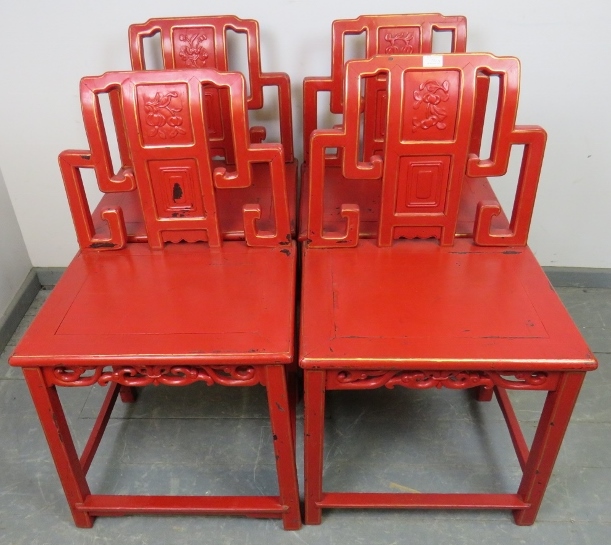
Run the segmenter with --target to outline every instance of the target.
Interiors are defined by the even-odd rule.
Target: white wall
[[[606,241],[611,231],[611,190],[608,182],[611,171],[611,111],[608,95],[611,84],[611,34],[608,29],[611,4],[605,0],[514,0],[510,2],[492,2],[488,0],[438,1],[379,0],[374,3],[363,0],[301,0],[267,1],[226,0],[221,3],[190,0],[150,0],[143,2],[120,0],[56,0],[52,2],[1,2],[0,15],[4,27],[0,35],[2,85],[0,89],[0,165],[34,266],[65,266],[77,248],[56,160],[58,152],[66,148],[87,148],[78,101],[78,78],[110,70],[129,68],[126,34],[128,25],[151,17],[227,13],[260,20],[264,71],[287,71],[293,81],[296,141],[299,146],[301,81],[305,75],[328,75],[331,20],[371,13],[438,12],[466,15],[469,23],[468,50],[519,56],[523,68],[519,123],[542,125],[550,134],[530,241],[543,265],[611,267],[611,245]]]
[[[31,263],[26,248],[6,187],[2,172],[0,172],[0,290],[0,318],[4,313],[26,277],[31,268]]]

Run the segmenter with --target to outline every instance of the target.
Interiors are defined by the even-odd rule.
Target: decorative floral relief
[[[216,383],[227,386],[252,386],[262,382],[259,369],[253,366],[242,365],[208,366],[191,365],[159,366],[113,366],[112,369],[100,367],[68,367],[60,366],[45,370],[47,381],[60,386],[90,386],[97,383],[104,386],[111,382],[115,382],[127,386],[165,385],[182,386],[202,381],[209,386]]]
[[[509,372],[499,373],[479,371],[402,371],[392,370],[388,371],[378,370],[359,371],[355,370],[327,371],[327,389],[372,389],[384,386],[391,389],[397,386],[418,389],[438,388],[463,389],[482,386],[487,389],[492,389],[495,385],[503,388],[512,389],[549,390],[554,389],[557,381],[557,375],[553,373],[537,372]]]
[[[389,32],[383,37],[388,43],[384,53],[391,54],[403,54],[401,53],[409,54],[413,53],[413,45],[410,43],[413,38],[413,32],[402,31],[394,34]]]
[[[204,34],[197,34],[190,36],[187,34],[181,34],[178,39],[182,42],[186,42],[186,45],[181,46],[179,53],[180,58],[185,62],[187,66],[191,66],[196,68],[206,66],[206,61],[209,56],[206,49],[201,44],[208,39]]]
[[[426,111],[426,117],[421,120],[414,118],[412,130],[415,131],[419,128],[426,130],[432,127],[435,127],[440,130],[445,129],[447,125],[444,120],[448,116],[446,109],[439,105],[440,103],[448,101],[449,97],[449,83],[447,80],[440,84],[432,79],[420,84],[419,89],[414,91],[414,109],[418,109],[424,103]]]
[[[146,123],[153,128],[149,133],[150,137],[158,136],[162,138],[173,138],[180,134],[186,134],[185,130],[180,126],[183,124],[183,117],[176,114],[182,110],[182,105],[180,99],[176,91],[171,91],[163,95],[157,92],[154,98],[145,101]]]

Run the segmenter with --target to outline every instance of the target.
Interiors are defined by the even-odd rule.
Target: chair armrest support
[[[119,249],[125,247],[127,240],[127,236],[123,213],[120,207],[103,209],[102,216],[109,226],[110,232],[110,238],[101,238],[95,234],[92,218],[80,172],[80,168],[95,168],[91,152],[87,150],[66,150],[59,155],[59,163],[76,232],[78,242],[81,249],[96,249],[100,250]]]
[[[225,167],[217,167],[213,172],[216,188],[239,188],[248,187],[240,184],[240,172],[244,169],[250,169],[252,163],[269,163],[273,200],[275,233],[264,233],[258,230],[257,222],[261,217],[261,207],[257,204],[244,204],[243,209],[243,215],[245,239],[248,246],[258,246],[271,247],[279,245],[284,245],[291,240],[290,219],[286,184],[284,147],[280,144],[250,144],[246,152],[241,158],[245,161],[234,171],[229,173]]]
[[[346,219],[346,230],[344,235],[323,236],[325,161],[325,152],[327,148],[339,148],[345,144],[345,135],[343,130],[332,129],[330,130],[317,130],[313,132],[310,141],[310,153],[312,159],[309,170],[309,208],[307,235],[308,247],[315,248],[342,247],[354,247],[358,245],[360,221],[360,211],[357,204],[342,204],[340,212],[341,216]]]
[[[491,224],[492,218],[500,213],[501,209],[499,203],[487,202],[480,202],[477,207],[474,229],[474,241],[477,245],[488,246],[525,246],[527,242],[543,158],[546,140],[546,132],[539,126],[516,126],[511,143],[513,145],[524,145],[524,150],[509,229],[495,232],[491,230]]]

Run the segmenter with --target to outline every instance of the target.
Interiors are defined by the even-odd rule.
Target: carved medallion
[[[183,124],[183,117],[177,114],[183,109],[181,101],[176,91],[171,91],[164,94],[157,92],[154,97],[150,98],[145,102],[146,122],[151,128],[148,135],[152,137],[158,136],[161,138],[174,138],[179,134],[186,134],[185,130],[180,126]]]
[[[179,35],[179,41],[185,44],[180,47],[179,51],[179,55],[187,67],[192,67],[197,68],[206,66],[206,62],[209,56],[206,49],[201,44],[207,40],[206,34],[198,34],[190,35],[185,33]]]
[[[433,128],[441,130],[445,129],[447,125],[445,121],[448,115],[447,110],[440,103],[448,101],[450,86],[447,80],[440,84],[432,80],[428,80],[420,84],[417,90],[413,92],[414,100],[413,109],[419,109],[421,105],[424,105],[425,113],[425,117],[421,119],[414,117],[413,122],[412,131],[419,129],[427,130]]]
[[[414,32],[401,31],[395,33],[389,32],[384,35],[384,39],[387,43],[385,50],[385,54],[410,54],[414,52],[413,42]]]

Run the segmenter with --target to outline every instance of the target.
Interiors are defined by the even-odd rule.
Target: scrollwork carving
[[[495,385],[509,389],[532,389],[551,390],[555,389],[559,375],[556,373],[534,372],[518,372],[514,373],[499,373],[494,375],[494,379]]]
[[[204,366],[194,365],[142,365],[138,366],[113,366],[109,368],[85,366],[61,366],[45,369],[45,375],[48,383],[63,386],[90,386],[97,383],[104,386],[111,382],[115,382],[127,386],[168,385],[173,386],[183,386],[198,382],[204,382],[208,385],[218,384],[228,386],[252,386],[263,382],[260,369],[256,367],[247,365]]]
[[[414,100],[414,109],[418,109],[422,103],[425,105],[426,115],[424,119],[414,118],[412,130],[415,131],[419,129],[427,130],[434,127],[440,130],[446,129],[447,125],[444,121],[448,115],[446,109],[439,104],[442,102],[447,102],[449,98],[449,92],[450,86],[447,80],[440,84],[432,80],[428,80],[420,84],[419,88],[413,92]]]
[[[413,53],[413,46],[411,42],[413,38],[413,32],[401,31],[394,34],[390,32],[385,34],[384,39],[388,44],[385,49],[385,54],[409,54]]]
[[[179,56],[185,63],[188,66],[196,68],[206,66],[206,60],[209,56],[205,48],[201,44],[208,39],[205,34],[196,34],[194,35],[182,34],[178,37],[180,41],[185,43],[185,45],[181,46],[179,52]]]
[[[157,136],[163,138],[173,138],[180,134],[186,134],[186,132],[181,126],[183,123],[183,117],[176,114],[182,110],[182,105],[177,91],[171,91],[163,95],[157,91],[154,97],[147,100],[144,107],[146,112],[146,123],[152,128],[148,135],[152,137]]]
[[[557,373],[533,372],[502,372],[498,373],[485,371],[403,371],[391,370],[387,371],[377,370],[328,370],[327,375],[327,389],[372,389],[384,386],[391,389],[397,386],[416,389],[438,388],[461,389],[480,387],[491,389],[496,386],[508,389],[552,390],[556,387],[557,379]]]

